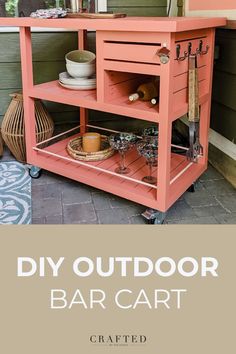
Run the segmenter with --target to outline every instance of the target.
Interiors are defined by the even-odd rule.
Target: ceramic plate
[[[72,90],[89,90],[96,89],[96,82],[95,84],[85,85],[68,85],[63,83],[59,81],[59,83],[62,87]]]
[[[59,74],[59,80],[62,84],[66,85],[81,86],[87,86],[96,85],[96,77],[94,76],[90,78],[74,78],[70,76],[67,72],[64,72]]]

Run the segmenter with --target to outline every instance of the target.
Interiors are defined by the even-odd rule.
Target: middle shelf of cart
[[[125,116],[148,121],[155,123],[159,123],[159,118],[158,105],[151,107],[150,103],[141,101],[129,103],[127,96],[120,97],[119,100],[115,100],[110,102],[99,102],[97,99],[97,90],[72,90],[61,87],[57,80],[54,81],[48,82],[33,86],[32,88],[27,91],[28,95],[33,98],[56,102],[86,108]]]

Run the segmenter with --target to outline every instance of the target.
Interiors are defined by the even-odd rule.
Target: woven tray
[[[69,141],[67,145],[67,151],[70,156],[77,160],[86,161],[97,161],[104,160],[110,157],[114,154],[115,151],[111,148],[108,142],[108,137],[103,135],[101,137],[101,146],[102,150],[97,152],[84,152],[82,149],[82,136],[79,136]]]

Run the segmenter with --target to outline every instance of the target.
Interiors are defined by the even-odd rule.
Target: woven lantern
[[[1,133],[1,128],[0,131],[0,157],[4,156],[3,155],[3,141]]]
[[[21,93],[16,93],[9,95],[13,98],[3,119],[1,129],[3,139],[6,144],[11,152],[18,161],[22,162],[26,162],[26,146],[25,142],[24,119],[23,96]],[[53,133],[54,127],[53,121],[42,102],[39,100],[35,100],[35,108],[36,130],[36,139],[37,143],[38,143],[51,137]]]

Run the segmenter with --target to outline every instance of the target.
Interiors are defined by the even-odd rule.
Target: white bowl
[[[88,51],[84,50],[75,50],[66,54],[65,58],[67,64],[86,64],[90,63],[91,64],[95,62],[96,56],[93,52]]]
[[[95,72],[96,71],[96,67],[95,63],[91,63],[93,64],[80,65],[82,64],[66,64],[66,67],[68,74],[74,78],[76,78],[91,77]]]

